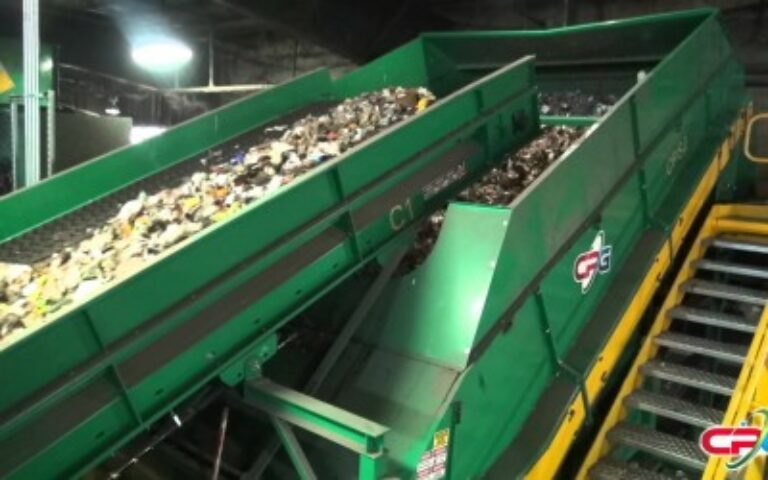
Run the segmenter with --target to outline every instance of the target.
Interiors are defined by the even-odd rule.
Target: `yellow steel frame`
[[[753,130],[755,124],[760,120],[764,120],[768,121],[768,113],[763,113],[752,116],[749,121],[747,125],[746,133],[746,137],[744,143],[744,153],[747,158],[752,161],[759,163],[768,163],[768,157],[763,157],[755,155],[750,150],[752,130]]]
[[[768,206],[734,205],[714,206],[701,230],[658,315],[595,441],[579,472],[578,479],[584,479],[589,469],[610,448],[605,438],[608,431],[626,416],[626,411],[621,400],[639,386],[643,378],[638,367],[656,355],[657,348],[653,341],[654,337],[668,328],[671,319],[665,313],[680,302],[683,294],[679,286],[693,274],[693,262],[704,254],[703,239],[720,233],[768,236]],[[740,374],[723,423],[727,425],[736,425],[755,406],[764,405],[768,395],[768,377],[765,373],[768,356],[768,309],[764,309],[750,348],[747,361]],[[725,459],[713,457],[708,463],[702,479],[725,479],[728,472],[724,465]],[[766,461],[761,457],[746,468],[744,479],[761,478]]]
[[[747,355],[747,359],[741,371],[723,420],[723,425],[736,425],[748,415],[755,408],[768,406],[768,376],[765,371],[768,366],[768,308],[764,308]],[[716,232],[727,232],[732,235],[757,235],[768,237],[768,206],[744,205],[725,205],[716,207],[713,211]],[[740,478],[744,480],[756,480],[765,478],[766,456],[758,456],[742,470]],[[727,458],[711,457],[707,465],[702,478],[717,480],[724,479],[729,475],[725,465]]]
[[[718,149],[697,188],[673,227],[669,241],[658,251],[651,267],[598,358],[587,375],[585,384],[588,398],[593,399],[600,394],[604,386],[604,378],[610,374],[619,359],[656,290],[689,231],[694,220],[705,204],[717,181],[719,174],[727,165],[736,146],[744,133],[747,119],[751,112],[751,104],[731,126],[730,133]],[[549,445],[525,477],[530,480],[549,480],[554,478],[586,417],[586,412],[581,397],[573,400],[569,408],[569,414],[558,429]]]
[[[693,262],[702,256],[704,249],[701,239],[711,236],[714,232],[714,222],[707,221],[701,230],[697,239],[689,251],[684,264],[677,276],[662,307],[643,344],[604,422],[578,474],[578,480],[586,479],[589,469],[603,456],[608,453],[610,446],[606,439],[607,432],[614,426],[626,417],[627,412],[621,400],[638,387],[642,381],[640,366],[656,355],[657,347],[653,341],[653,338],[667,329],[670,322],[667,311],[682,300],[683,293],[680,287],[691,275]]]
[[[680,303],[684,294],[680,286],[694,274],[694,262],[703,256],[705,247],[703,240],[718,233],[757,233],[760,227],[749,227],[750,223],[738,218],[749,213],[759,213],[768,220],[768,207],[762,207],[761,212],[756,212],[754,207],[744,207],[740,210],[735,205],[715,206],[701,229],[686,258],[684,263],[673,284],[621,388],[578,474],[578,480],[586,479],[589,469],[603,456],[608,453],[610,446],[606,438],[607,432],[626,417],[628,412],[622,400],[641,385],[643,377],[639,367],[656,355],[658,348],[653,339],[668,328],[671,321],[666,312]],[[744,368],[739,379],[744,390],[744,376],[752,368]],[[730,404],[739,403],[739,397],[734,394]],[[767,224],[761,227],[768,233]],[[738,210],[741,215],[732,215]],[[755,340],[759,339],[761,335],[756,335]],[[704,478],[717,478],[712,476]],[[732,410],[730,405],[728,411]]]
[[[720,233],[727,233],[732,236],[745,235],[755,235],[768,236],[768,206],[742,205],[720,205],[713,208],[692,247],[670,291],[607,416],[578,474],[578,480],[585,479],[589,470],[610,449],[605,434],[626,416],[627,412],[621,400],[638,387],[642,381],[640,366],[656,355],[657,347],[652,339],[668,328],[670,320],[666,312],[680,302],[683,294],[680,285],[693,274],[693,263],[704,254],[703,239]],[[723,421],[724,425],[735,425],[757,406],[765,406],[768,399],[768,377],[765,373],[768,357],[768,309],[764,309],[748,353],[748,357],[740,374]],[[714,480],[725,479],[728,473],[724,465],[725,458],[712,457],[708,463],[702,478]],[[745,480],[762,478],[766,457],[759,457],[744,470]]]

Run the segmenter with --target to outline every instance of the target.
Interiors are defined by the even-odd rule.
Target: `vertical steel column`
[[[23,49],[24,103],[24,149],[25,159],[24,186],[31,186],[40,181],[40,113],[39,90],[39,0],[23,0]]]
[[[47,117],[46,136],[47,140],[46,145],[46,163],[47,167],[46,172],[46,178],[50,177],[54,174],[55,168],[56,146],[56,94],[54,90],[48,91],[47,108]]]
[[[209,32],[208,45],[208,77],[209,75],[208,83],[208,87],[211,88],[215,86],[215,82],[214,79],[215,75],[215,71],[214,32],[212,28]]]
[[[13,97],[10,100],[11,144],[11,162],[12,190],[14,191],[19,188],[19,105],[20,99]]]
[[[274,416],[269,416],[282,442],[291,461],[299,476],[300,480],[317,480],[318,478],[314,471],[290,426],[282,420]]]

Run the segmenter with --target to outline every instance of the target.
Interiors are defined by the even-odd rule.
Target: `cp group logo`
[[[591,287],[598,274],[604,274],[610,271],[611,263],[612,246],[605,243],[605,232],[600,230],[597,234],[591,245],[590,249],[578,255],[574,263],[573,272],[573,277],[575,281],[581,285],[582,294],[586,294]]]
[[[768,409],[762,408],[752,412],[739,426],[728,426],[718,425],[707,428],[701,435],[699,439],[700,448],[710,456],[723,457],[729,458],[725,465],[728,470],[739,470],[759,455],[765,455],[768,451]]]

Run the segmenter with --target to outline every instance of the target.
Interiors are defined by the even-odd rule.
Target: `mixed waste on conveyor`
[[[456,201],[479,204],[503,206],[508,205],[531,184],[575,142],[579,139],[584,129],[580,127],[554,126],[545,129],[540,136],[524,147],[506,158],[501,165],[495,167],[478,181],[463,191],[456,197]],[[412,248],[403,260],[404,270],[408,271],[423,263],[435,245],[444,221],[446,209],[442,209],[429,216],[416,233],[416,239]]]
[[[334,158],[386,128],[422,111],[435,101],[435,97],[428,89],[394,87],[360,95],[346,100],[322,114],[308,115],[289,125],[270,126],[273,139],[240,151],[228,159],[207,158],[202,160],[198,171],[184,178],[178,185],[150,194],[144,192],[120,206],[118,213],[101,226],[91,230],[84,240],[34,264],[0,263],[0,339],[19,329],[27,327],[72,303],[78,303],[105,285],[136,272],[166,250],[212,225],[226,220],[250,204],[268,195],[318,166]]]
[[[540,136],[518,151],[508,156],[500,166],[494,168],[477,182],[463,191],[456,197],[456,201],[499,206],[508,205],[524,190],[531,184],[574,143],[579,139],[584,131],[583,127],[554,126],[544,129]],[[599,117],[606,114],[618,98],[611,94],[594,94],[576,90],[544,93],[539,93],[539,110],[541,115],[558,116],[576,116]],[[445,218],[445,208],[437,211],[425,220],[417,232],[414,245],[402,261],[402,270],[409,271],[422,264],[434,247]]]
[[[618,99],[616,95],[610,94],[596,94],[584,92],[580,90],[568,90],[570,91],[552,92],[545,92],[539,94],[540,111],[541,115],[556,116],[571,116],[600,117],[605,114]]]
[[[5,263],[0,260],[0,340],[15,331],[32,325],[69,304],[78,303],[106,285],[135,273],[165,251],[210,226],[230,218],[249,204],[260,199],[386,128],[422,111],[436,100],[428,89],[393,87],[347,99],[324,113],[308,115],[288,125],[274,125],[265,130],[268,140],[239,151],[230,158],[209,157],[202,160],[198,171],[184,178],[178,185],[149,194],[144,192],[120,206],[119,211],[102,226],[90,230],[85,239],[33,264]],[[559,126],[547,128],[542,136],[507,159],[458,196],[459,201],[495,205],[507,205],[528,186],[580,136],[583,129]],[[540,94],[540,111],[542,115],[600,116],[607,112],[616,97],[608,95],[594,95],[575,90]],[[413,267],[423,262],[433,247],[444,219],[445,210],[440,210],[428,218],[418,235],[417,242],[405,262]]]

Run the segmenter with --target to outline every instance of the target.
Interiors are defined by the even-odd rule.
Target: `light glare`
[[[132,51],[132,58],[136,63],[144,68],[157,71],[168,70],[174,70],[186,64],[192,59],[193,53],[191,49],[180,41],[173,39],[163,39],[134,47]]]
[[[135,126],[131,128],[130,137],[130,143],[135,144],[140,143],[148,139],[163,133],[166,129],[165,127],[157,126]]]

